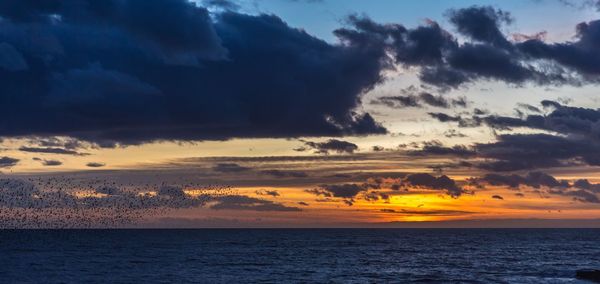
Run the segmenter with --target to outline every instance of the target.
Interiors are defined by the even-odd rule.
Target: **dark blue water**
[[[67,230],[45,231],[0,231],[0,282],[89,283],[95,282],[132,283],[183,283],[298,282],[383,283],[430,282],[453,283],[579,283],[574,277],[576,269],[590,267],[600,268],[600,230],[574,229],[547,230],[541,229],[413,229],[241,230]]]

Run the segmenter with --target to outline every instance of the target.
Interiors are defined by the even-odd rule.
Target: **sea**
[[[600,230],[596,229],[192,229],[186,230],[119,229],[111,230],[0,230],[0,283],[588,283],[575,278],[576,269],[600,268]]]

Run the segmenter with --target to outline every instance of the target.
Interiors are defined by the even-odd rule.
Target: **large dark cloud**
[[[322,185],[321,188],[324,192],[320,195],[327,197],[353,198],[359,193],[366,190],[366,187],[358,184],[341,184],[339,185]],[[320,193],[314,192],[318,194]]]
[[[234,137],[294,137],[380,134],[387,131],[368,114],[354,113],[362,95],[382,80],[381,71],[388,67],[382,42],[347,40],[351,29],[338,33],[344,44],[329,44],[287,24],[275,15],[249,15],[228,11],[217,13],[212,17],[206,9],[184,0],[166,1],[155,0],[99,1],[30,1],[10,0],[0,3],[0,77],[0,103],[11,106],[2,112],[3,122],[0,126],[0,136],[68,136],[94,142],[103,147],[141,143],[157,140],[183,140],[226,139]]]
[[[398,64],[410,67],[418,67],[421,82],[444,89],[453,88],[472,82],[483,80],[500,81],[519,86],[528,83],[547,85],[597,83],[600,55],[597,51],[600,22],[581,23],[576,28],[577,41],[550,44],[543,42],[539,36],[522,35],[516,38],[526,41],[521,42],[511,41],[502,31],[503,26],[509,24],[513,21],[510,13],[487,6],[473,6],[467,8],[451,10],[447,13],[448,19],[460,36],[454,35],[435,22],[429,20],[425,25],[410,29],[398,24],[378,24],[367,18],[352,17],[349,22],[364,33],[386,39],[388,49]]]
[[[541,101],[542,107],[554,109],[546,115],[533,114],[522,117],[488,116],[483,118],[484,122],[492,128],[501,129],[510,129],[518,127],[547,131],[555,134],[524,134],[500,135],[497,142],[485,144],[479,144],[475,146],[482,156],[501,160],[502,161],[490,164],[490,169],[495,170],[503,169],[508,170],[515,170],[539,167],[550,167],[579,162],[595,166],[600,165],[600,114],[599,110],[586,108],[566,106],[554,101]]]
[[[184,0],[169,1],[149,0],[103,1],[77,0],[24,1],[11,0],[0,2],[0,77],[0,103],[12,106],[3,111],[4,124],[0,124],[0,136],[69,136],[110,147],[160,140],[216,140],[237,137],[295,137],[361,135],[387,133],[369,114],[357,112],[363,94],[382,81],[384,70],[400,66],[418,69],[421,82],[445,89],[480,80],[496,80],[518,85],[530,82],[537,84],[577,84],[598,82],[600,22],[580,23],[576,29],[577,40],[559,43],[546,43],[535,37],[522,37],[524,42],[509,41],[502,31],[503,26],[512,22],[507,12],[482,5],[448,11],[449,21],[464,40],[432,21],[414,28],[407,28],[400,24],[379,24],[365,17],[353,15],[347,18],[346,27],[334,30],[341,43],[331,44],[289,26],[275,15],[248,15],[236,12],[229,1],[205,1],[209,6],[220,8],[212,15],[204,8]],[[417,96],[390,96],[379,101],[390,106],[465,106],[466,101],[453,101],[429,94]],[[437,118],[464,122],[463,117],[442,117]]]
[[[466,192],[466,191],[456,184],[454,180],[445,175],[437,177],[427,173],[415,173],[407,176],[404,182],[410,186],[426,188],[427,189],[441,190],[445,190],[449,195],[453,197],[457,197]]]
[[[599,193],[600,185],[591,183],[585,179],[581,179],[571,183],[565,180],[558,180],[552,176],[542,172],[530,172],[525,175],[511,174],[513,175],[489,174],[483,176],[483,177],[471,179],[471,182],[481,187],[484,184],[495,186],[507,186],[516,190],[521,186],[531,187],[549,194],[568,196],[577,201],[592,203],[600,203],[600,200],[597,195]]]
[[[488,159],[484,162],[474,163],[478,168],[494,171],[509,171],[540,168],[546,168],[576,164],[584,164],[596,166],[600,165],[600,114],[600,110],[580,107],[567,106],[555,101],[545,100],[540,103],[541,107],[525,104],[519,104],[519,108],[533,114],[525,115],[524,111],[518,111],[518,116],[487,115],[483,112],[476,112],[473,116],[450,115],[443,113],[429,113],[430,116],[441,122],[457,123],[459,127],[474,127],[486,125],[496,130],[511,131],[517,128],[526,129],[535,133],[500,134],[496,136],[496,141],[487,143],[477,143],[472,146],[473,156]],[[435,151],[415,151],[424,154],[431,152],[446,150],[450,154],[449,148],[438,145],[442,148],[431,148]],[[453,154],[459,156],[459,152]]]
[[[574,159],[580,159],[589,164],[594,165],[599,165],[599,160],[598,154],[600,149],[597,145],[581,140],[575,140],[559,136],[544,134],[512,134],[510,135],[499,135],[497,142],[476,144],[475,148],[481,157],[492,159],[491,161],[479,164],[481,168],[494,171],[508,171],[539,168],[545,168],[570,165]]]
[[[584,75],[589,76],[588,79],[598,81],[594,76],[600,75],[600,54],[597,49],[600,45],[600,21],[596,20],[588,23],[584,22],[577,25],[576,30],[577,40],[573,42],[549,44],[537,39],[532,39],[516,45],[523,53],[532,58],[550,60],[556,63],[570,68]]]
[[[535,188],[539,188],[543,186],[548,187],[569,187],[569,183],[565,181],[559,181],[554,177],[549,175],[542,172],[530,172],[525,175],[520,175],[514,174],[510,175],[492,174],[487,174],[477,180],[483,181],[491,185],[498,186],[508,186],[512,188],[516,188],[522,185],[529,186]]]
[[[501,129],[509,129],[517,127],[523,127],[550,131],[572,137],[585,137],[593,141],[600,141],[600,110],[588,108],[567,106],[561,104],[555,101],[545,100],[540,103],[545,108],[552,108],[551,112],[545,115],[534,114],[523,117],[489,116],[484,118],[484,122],[492,128]]]
[[[450,22],[454,24],[460,33],[474,40],[491,44],[495,46],[505,47],[510,45],[503,34],[498,28],[503,24],[512,22],[511,16],[506,12],[494,9],[491,7],[482,7],[475,6],[458,10],[453,10],[449,11],[449,16]]]

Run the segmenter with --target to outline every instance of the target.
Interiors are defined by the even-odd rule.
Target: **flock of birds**
[[[53,176],[42,176],[38,177],[12,178],[0,178],[0,229],[21,228],[104,228],[123,227],[153,216],[163,215],[174,209],[201,207],[224,196],[235,195],[235,190],[228,186],[214,185],[202,185],[191,182],[175,185],[168,185],[164,183],[119,183],[115,181],[108,181],[98,178],[81,178]]]

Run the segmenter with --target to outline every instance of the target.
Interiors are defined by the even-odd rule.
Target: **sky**
[[[600,227],[600,102],[597,97],[600,69],[600,2],[559,0],[504,1],[216,0],[118,0],[102,1],[74,0],[28,1],[13,0],[0,2],[0,116],[0,228],[83,227],[580,227]]]

